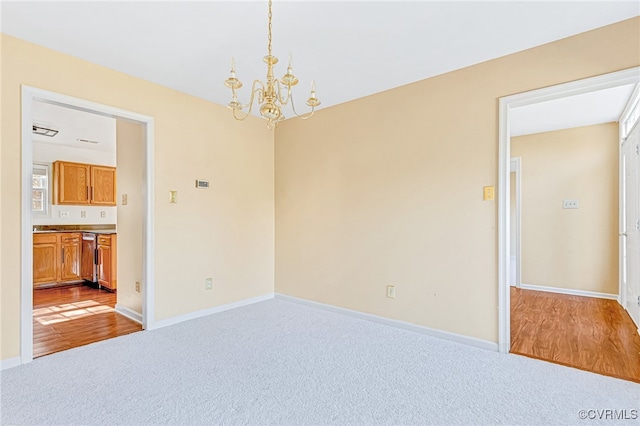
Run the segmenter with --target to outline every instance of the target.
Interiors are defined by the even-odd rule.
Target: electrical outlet
[[[100,213],[100,217],[102,218],[106,218],[107,214],[107,212],[103,210],[101,210]]]
[[[177,203],[177,192],[178,191],[172,190],[170,191],[169,192],[169,202],[174,204]]]
[[[140,293],[141,289],[140,285],[140,281],[135,281],[135,292]]]
[[[207,278],[205,282],[205,289],[207,290],[211,290],[213,287],[213,283],[212,278]]]
[[[128,203],[128,194],[122,194],[122,205],[127,205]]]
[[[62,218],[69,218],[70,216],[70,212],[67,210],[63,210],[59,211],[59,217]]]
[[[87,212],[85,211],[81,211],[80,214],[81,218],[86,218],[86,216]]]
[[[637,300],[637,304],[640,308],[640,296],[638,296]]]
[[[563,200],[563,209],[577,209],[579,208],[579,204],[578,200],[572,200],[567,199]]]
[[[395,289],[396,291],[396,287],[393,285],[387,285],[387,298],[395,298],[396,294]]]

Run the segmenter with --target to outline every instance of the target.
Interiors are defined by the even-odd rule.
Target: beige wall
[[[155,118],[155,203],[154,207],[155,267],[155,320],[162,319],[272,292],[274,287],[274,156],[273,133],[266,130],[263,120],[251,118],[242,123],[235,122],[224,107],[2,34],[1,119],[1,159],[0,170],[2,199],[0,248],[2,261],[0,294],[2,317],[0,360],[19,356],[20,308],[20,217],[21,135],[20,126],[21,84],[32,86],[148,115]],[[211,181],[211,189],[196,191],[195,180],[199,178]],[[168,204],[168,190],[178,190],[178,204]],[[205,291],[205,277],[214,277],[214,290]]]
[[[142,293],[135,292],[135,281],[143,283],[143,231],[144,199],[145,129],[144,125],[120,119],[116,119],[116,151],[118,204],[117,209],[118,224],[117,257],[117,277],[118,283],[117,304],[142,314]],[[123,194],[127,194],[127,204],[123,206],[122,199]]]
[[[512,138],[511,143],[511,154],[522,158],[522,282],[527,284],[618,294],[618,166],[619,162],[618,123],[608,123],[599,125],[548,132]],[[579,209],[563,209],[563,199],[579,200]]]
[[[640,65],[640,19],[635,18],[569,38],[323,110],[308,121],[293,120],[284,122],[276,131],[276,292],[370,313],[495,342],[498,336],[497,223],[497,202],[482,201],[482,185],[497,185],[498,131],[498,97],[632,67]],[[385,298],[385,285],[396,284],[396,299]]]

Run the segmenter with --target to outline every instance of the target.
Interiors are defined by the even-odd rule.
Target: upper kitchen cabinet
[[[61,205],[89,205],[112,206],[116,206],[116,168],[112,167],[69,162],[57,161],[54,164],[54,203]]]
[[[91,196],[91,204],[97,205],[114,206],[116,205],[116,170],[114,167],[98,166],[91,166],[90,168],[92,185]]]

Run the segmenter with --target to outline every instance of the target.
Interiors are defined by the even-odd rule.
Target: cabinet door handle
[[[89,200],[89,186],[87,186],[86,189],[86,198],[88,202]]]
[[[64,246],[61,250],[62,262],[60,263],[64,264],[65,263],[64,260],[65,260],[64,257]]]
[[[94,198],[94,186],[92,186],[91,189],[91,199],[93,202]]]

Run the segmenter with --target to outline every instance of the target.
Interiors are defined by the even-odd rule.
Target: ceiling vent
[[[99,141],[85,139],[79,138],[78,137],[77,141],[82,143],[99,144]]]
[[[32,128],[34,134],[50,137],[52,137],[56,136],[59,132],[58,130],[53,129],[40,126],[36,125],[33,125]]]

